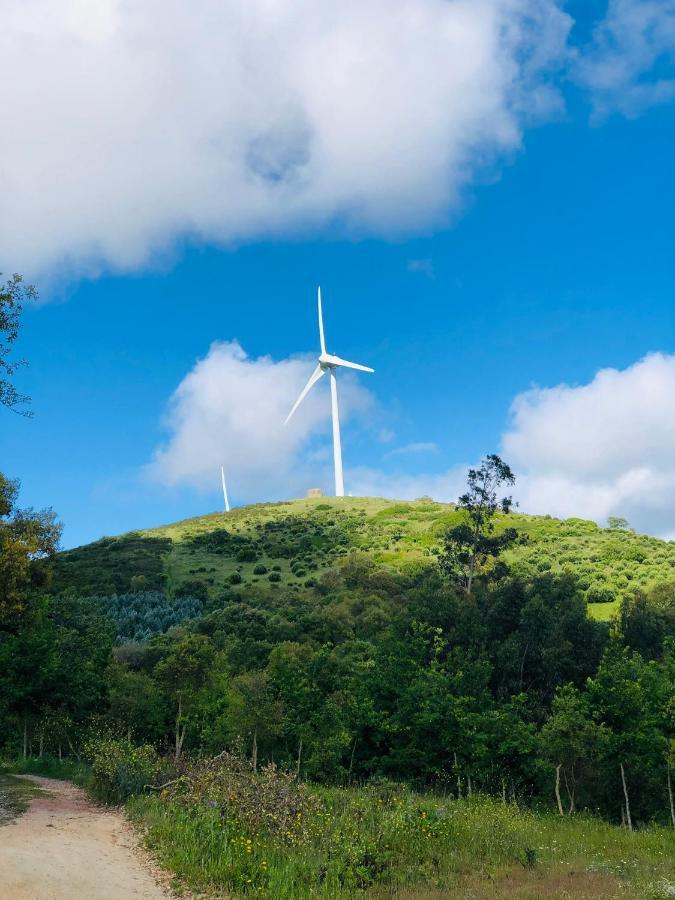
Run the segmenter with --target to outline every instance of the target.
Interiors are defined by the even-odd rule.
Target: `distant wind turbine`
[[[227,490],[225,475],[223,466],[221,466],[221,477],[223,494],[224,500],[225,512],[230,512],[230,507]]]
[[[336,370],[341,367],[372,373],[375,371],[371,368],[351,362],[326,352],[322,312],[321,290],[319,286],[318,291],[318,316],[321,353],[318,359],[318,364],[291,410],[284,424],[288,423],[296,410],[316,382],[328,371],[330,376],[333,442],[334,452],[335,484],[335,494],[339,497],[344,496],[344,487],[339,419]]]

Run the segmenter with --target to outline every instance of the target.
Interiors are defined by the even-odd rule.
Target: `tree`
[[[516,479],[509,466],[497,455],[491,454],[484,459],[478,469],[469,469],[467,482],[469,490],[458,499],[458,506],[464,513],[464,521],[450,530],[446,535],[444,552],[440,559],[441,567],[467,594],[471,593],[474,579],[489,558],[495,558],[516,540],[518,534],[514,528],[507,528],[499,534],[495,534],[495,517],[498,511],[506,515],[514,505],[510,495],[498,499],[497,492],[502,485],[513,485]]]
[[[246,672],[233,679],[230,694],[228,715],[230,722],[230,728],[233,735],[251,739],[251,758],[253,771],[257,772],[258,751],[260,745],[264,746],[281,733],[283,725],[283,707],[281,701],[274,695],[268,674],[264,672]]]
[[[620,806],[622,819],[632,831],[634,816],[649,819],[656,804],[665,800],[663,787],[667,739],[664,733],[664,714],[673,688],[666,676],[667,669],[654,661],[645,663],[641,656],[625,647],[615,638],[609,645],[595,676],[588,681],[588,691],[591,707],[595,720],[604,726],[607,737],[603,750],[605,773],[606,804],[610,808]]]
[[[166,719],[165,713],[166,705],[158,685],[147,673],[133,671],[114,658],[110,663],[106,675],[106,681],[108,692],[108,716],[114,723],[125,731],[129,740],[132,736],[137,739],[154,741],[162,734]]]
[[[58,547],[62,526],[57,522],[53,510],[15,510],[15,504],[20,483],[9,479],[0,473],[0,629],[12,627],[26,602],[27,596],[32,589],[43,587],[48,578],[48,564]]]
[[[611,530],[627,531],[632,530],[629,523],[627,519],[620,517],[611,516],[607,518],[608,528]]]
[[[189,717],[194,708],[198,693],[206,681],[214,655],[213,647],[204,635],[187,634],[171,644],[168,653],[155,667],[155,674],[175,706],[174,758],[177,763],[180,758],[187,730]]]
[[[0,289],[0,404],[26,417],[32,414],[20,408],[30,401],[27,396],[20,394],[9,379],[18,368],[26,364],[24,360],[11,360],[10,357],[20,329],[20,318],[24,302],[37,298],[37,293],[34,287],[24,284],[22,276],[15,274]]]
[[[604,731],[592,719],[588,697],[577,690],[574,685],[568,683],[558,689],[553,702],[552,713],[542,730],[540,736],[543,752],[555,767],[555,793],[559,814],[564,815],[560,789],[562,774],[568,798],[568,816],[575,811],[577,788],[581,775],[593,761],[600,749]]]

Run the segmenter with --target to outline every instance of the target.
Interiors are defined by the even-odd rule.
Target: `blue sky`
[[[32,396],[33,419],[2,414],[0,453],[3,471],[22,480],[22,505],[53,506],[65,522],[64,545],[219,509],[219,475],[212,445],[204,451],[202,428],[222,447],[234,503],[291,497],[316,483],[331,488],[327,384],[317,385],[317,399],[290,445],[280,448],[279,466],[264,451],[267,428],[273,445],[280,421],[257,422],[249,435],[239,431],[266,377],[289,393],[288,408],[313,363],[294,354],[317,351],[315,285],[322,284],[329,350],[377,369],[344,384],[346,489],[449,499],[456,495],[464,468],[486,452],[501,451],[519,472],[521,506],[529,510],[597,518],[624,513],[643,531],[675,535],[672,407],[675,279],[675,106],[667,91],[628,101],[635,84],[667,83],[669,51],[658,48],[646,71],[620,79],[611,91],[567,70],[550,78],[560,98],[545,113],[520,120],[520,146],[500,147],[438,209],[412,217],[385,203],[365,225],[337,204],[326,222],[285,221],[270,234],[252,226],[250,234],[223,237],[167,227],[167,238],[148,249],[139,237],[138,261],[125,246],[123,262],[110,248],[80,264],[75,226],[71,246],[61,244],[58,220],[38,232],[44,248],[31,265],[30,241],[0,250],[3,271],[19,269],[40,288],[42,304],[26,311],[19,351],[31,361],[17,385]],[[213,434],[205,422],[200,392],[214,388],[200,376],[172,407],[169,398],[215,343],[237,340],[248,359],[232,362],[237,383],[222,383],[222,402],[238,420],[224,416]],[[605,15],[622,13],[599,2],[566,39],[569,46],[583,47]],[[269,354],[248,396],[249,367]],[[485,141],[478,137],[471,153],[482,154]],[[567,13],[578,18],[581,5],[567,5]],[[513,410],[514,398],[532,392]],[[291,368],[274,368],[291,358]]]

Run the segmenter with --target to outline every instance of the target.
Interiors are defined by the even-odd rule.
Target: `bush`
[[[162,769],[160,758],[154,748],[147,744],[136,746],[126,739],[119,739],[106,734],[90,738],[84,745],[85,756],[90,760],[93,779],[93,792],[103,802],[117,804],[125,802],[132,795],[140,793],[146,786],[158,784]]]
[[[257,564],[252,571],[256,575],[262,575],[267,574],[267,567],[263,564]]]
[[[240,550],[236,555],[236,560],[239,562],[254,562],[257,558],[257,554],[255,549],[251,547],[247,547]]]
[[[229,582],[234,585],[242,583],[242,575],[238,572],[233,572],[229,577]]]
[[[277,572],[273,572],[269,574],[268,579],[271,582],[280,582],[281,580],[281,575]]]

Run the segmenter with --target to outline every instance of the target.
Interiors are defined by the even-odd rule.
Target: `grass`
[[[405,503],[375,498],[319,498],[241,507],[229,513],[216,513],[96,542],[59,555],[53,589],[74,588],[85,594],[160,589],[173,596],[194,595],[214,603],[237,582],[239,590],[252,587],[272,595],[281,587],[308,596],[314,580],[338,564],[352,549],[370,555],[377,564],[398,569],[422,563],[433,563],[442,546],[443,533],[459,519],[453,505],[421,500]],[[600,528],[595,523],[573,518],[564,520],[515,513],[501,519],[500,526],[514,525],[523,537],[520,543],[504,555],[514,570],[526,573],[571,571],[577,575],[593,618],[607,621],[617,613],[621,599],[636,590],[675,578],[675,543],[633,533]],[[262,564],[268,570],[262,575],[253,570]]]
[[[90,787],[91,777],[90,767],[86,763],[67,758],[62,760],[48,755],[40,757],[17,758],[0,762],[0,775],[15,775],[28,774],[70,781],[84,788]]]
[[[619,599],[606,603],[588,603],[588,612],[591,617],[597,621],[604,621],[608,622],[617,617],[620,611],[621,601]]]
[[[236,897],[251,893],[271,898],[401,897],[524,898],[583,897],[666,898],[675,893],[675,831],[656,827],[633,833],[585,815],[562,819],[549,813],[538,813],[483,797],[460,801],[446,801],[385,787],[377,789],[311,789],[319,801],[313,819],[292,838],[282,840],[261,834],[250,834],[212,808],[188,806],[157,797],[136,797],[128,805],[129,816],[144,832],[146,842],[159,861],[191,889]]]
[[[40,789],[32,783],[16,778],[8,774],[0,774],[0,826],[6,824],[26,811],[32,798],[40,794]]]

